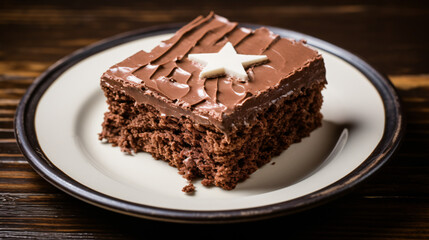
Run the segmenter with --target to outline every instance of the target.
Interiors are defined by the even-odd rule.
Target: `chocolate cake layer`
[[[105,115],[105,119],[100,137],[128,152],[138,152],[142,151],[151,153],[154,158],[167,161],[170,165],[178,168],[180,173],[188,180],[202,177],[202,184],[207,186],[214,185],[230,190],[234,188],[241,181],[245,180],[252,173],[265,164],[292,144],[300,141],[304,137],[309,136],[310,132],[321,125],[322,116],[319,111],[322,104],[321,90],[324,86],[320,84],[315,84],[310,88],[298,94],[293,94],[292,99],[283,98],[270,106],[267,110],[256,115],[257,121],[247,127],[240,130],[235,130],[228,136],[214,127],[195,124],[190,118],[184,117],[163,116],[155,107],[145,104],[136,104],[134,99],[119,91],[107,87],[103,88],[108,99],[109,111]],[[194,189],[185,186],[185,190]]]
[[[233,23],[220,16],[211,13],[205,17],[199,17],[176,32],[172,38],[163,42],[149,53],[141,51],[110,68],[102,77],[102,85],[119,89],[140,103],[150,104],[163,114],[179,117],[188,116],[198,123],[206,125],[212,124],[227,134],[231,129],[255,120],[253,114],[256,109],[280,98],[287,97],[293,92],[310,87],[314,82],[325,83],[323,58],[314,50],[308,47],[304,43],[282,38],[265,28],[254,30],[238,27],[237,23]],[[185,57],[191,53],[214,53],[219,51],[227,42],[231,42],[237,52],[244,54],[265,54],[269,59],[267,63],[246,69],[250,80],[246,82],[239,82],[227,75],[214,78],[208,78],[200,79],[201,66]],[[310,79],[301,76],[309,71],[314,76]]]

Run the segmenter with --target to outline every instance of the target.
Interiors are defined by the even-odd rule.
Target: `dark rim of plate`
[[[34,121],[37,106],[43,94],[56,79],[65,71],[84,59],[92,55],[127,42],[151,36],[175,32],[184,24],[173,24],[142,29],[118,35],[104,40],[79,50],[57,62],[40,75],[29,88],[19,103],[15,118],[15,135],[21,151],[35,171],[56,187],[77,198],[103,208],[129,215],[162,221],[196,223],[220,223],[239,222],[262,219],[299,212],[322,204],[342,195],[377,171],[387,160],[391,158],[401,141],[405,130],[405,123],[398,94],[389,80],[360,58],[350,52],[324,41],[298,32],[274,27],[266,27],[283,37],[299,40],[305,39],[310,46],[316,47],[332,54],[346,61],[364,74],[377,90],[383,102],[385,111],[385,125],[383,137],[373,151],[362,164],[347,175],[334,183],[310,194],[294,199],[270,205],[244,209],[216,211],[192,211],[176,209],[167,209],[139,204],[115,198],[89,188],[74,180],[52,164],[43,152],[43,148],[38,143]],[[241,26],[254,29],[263,26],[252,24],[242,24]]]

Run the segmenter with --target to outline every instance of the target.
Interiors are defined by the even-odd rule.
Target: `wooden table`
[[[148,2],[138,1],[6,1],[0,2],[0,238],[73,239],[122,239],[141,238],[158,234],[173,233],[179,236],[191,236],[195,230],[199,236],[253,236],[278,233],[294,238],[317,239],[429,239],[429,60],[429,7],[420,1],[384,1],[380,3],[356,1],[328,1],[306,5],[297,0],[287,4],[282,1],[197,1],[178,4],[169,0]],[[403,143],[396,156],[375,175],[352,192],[332,202],[305,212],[263,221],[223,225],[193,225],[158,222],[121,215],[89,205],[66,194],[52,186],[35,173],[19,151],[13,132],[13,123],[15,110],[21,98],[33,80],[57,60],[83,47],[107,37],[127,31],[155,25],[176,22],[186,22],[201,14],[206,15],[211,10],[234,21],[270,25],[295,30],[323,39],[359,55],[384,74],[388,75],[397,88],[402,101],[408,124]]]

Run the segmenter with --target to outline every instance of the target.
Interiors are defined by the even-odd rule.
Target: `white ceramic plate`
[[[322,53],[326,64],[328,85],[324,93],[324,103],[322,109],[324,116],[323,125],[300,143],[294,145],[272,160],[275,164],[267,164],[233,190],[226,191],[216,187],[207,188],[195,180],[196,192],[191,196],[180,191],[188,182],[165,162],[154,160],[148,153],[139,153],[131,156],[110,145],[99,141],[98,136],[107,106],[99,84],[99,78],[106,69],[141,49],[148,51],[164,39],[168,38],[178,27],[163,27],[124,34],[83,49],[60,61],[38,78],[21,101],[16,118],[16,134],[22,151],[36,171],[56,186],[70,194],[95,205],[127,214],[170,221],[195,222],[213,222],[240,221],[280,215],[301,210],[326,201],[352,187],[370,175],[388,159],[396,148],[402,136],[403,124],[398,98],[389,81],[360,59],[346,51],[316,38],[283,29],[270,28],[281,36],[299,39],[307,39],[308,43]]]

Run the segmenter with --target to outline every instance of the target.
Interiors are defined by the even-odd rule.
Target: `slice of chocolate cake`
[[[189,180],[202,177],[202,184],[207,186],[215,185],[225,189],[233,189],[237,184],[292,144],[300,141],[321,125],[322,117],[320,111],[323,99],[321,93],[326,83],[324,62],[320,54],[307,46],[304,41],[296,41],[282,38],[265,28],[253,30],[240,27],[224,18],[211,13],[205,17],[200,16],[180,29],[168,40],[162,42],[150,52],[141,51],[113,66],[101,76],[101,86],[107,98],[109,109],[105,114],[100,140],[103,139],[129,153],[142,151],[151,153],[154,158],[167,161],[170,165],[179,168],[179,173]],[[192,184],[185,187],[182,191],[194,191]]]

